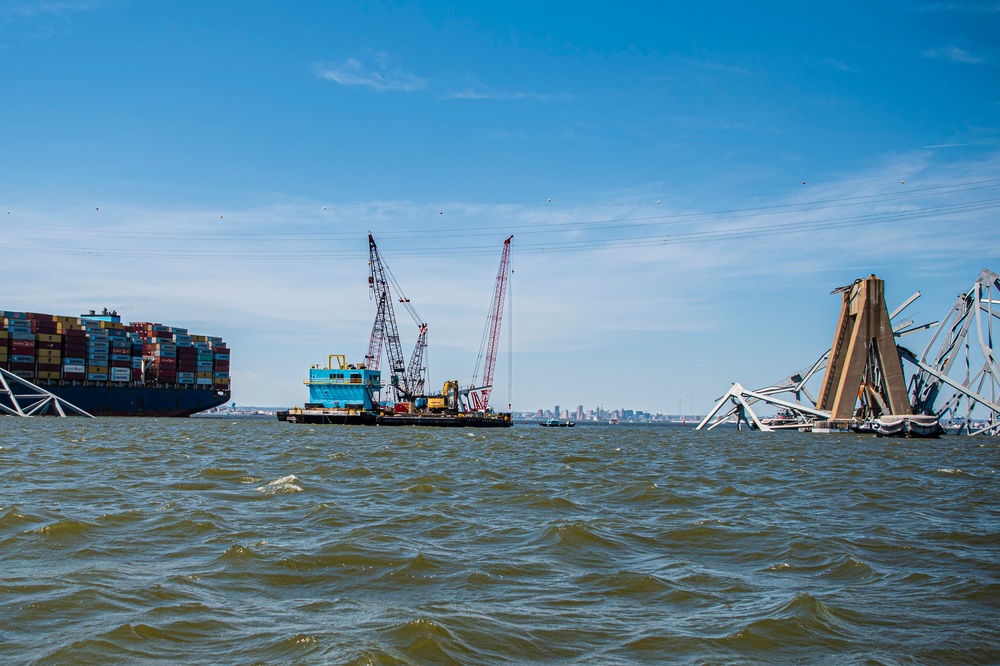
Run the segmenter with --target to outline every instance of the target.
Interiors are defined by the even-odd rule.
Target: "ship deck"
[[[453,427],[464,428],[484,428],[511,427],[512,421],[510,414],[435,414],[431,413],[409,414],[380,414],[363,411],[351,411],[327,409],[297,409],[286,411],[278,411],[277,420],[293,423],[340,425],[397,426]]]

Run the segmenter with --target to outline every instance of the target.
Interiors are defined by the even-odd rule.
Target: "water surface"
[[[881,440],[867,436],[694,431],[690,428],[603,426],[552,429],[520,424],[508,430],[455,430],[291,425],[268,421],[2,418],[0,430],[0,663],[80,664],[133,662],[357,664],[438,663],[900,663],[1000,663],[1000,516],[997,439]]]

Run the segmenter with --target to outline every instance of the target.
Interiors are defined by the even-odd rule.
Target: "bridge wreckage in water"
[[[873,275],[831,292],[842,294],[842,307],[833,343],[811,366],[772,385],[750,391],[736,382],[699,424],[697,429],[712,429],[728,421],[763,431],[790,429],[817,432],[845,431],[870,432],[883,436],[935,437],[947,431],[971,435],[1000,433],[1000,368],[993,350],[993,331],[1000,314],[1000,276],[984,268],[971,288],[963,293],[941,321],[916,325],[910,320],[894,323],[898,316],[921,295],[916,293],[890,313],[884,301],[884,282]],[[937,327],[922,354],[916,354],[898,342],[906,335]],[[753,409],[763,403],[777,409],[777,417],[761,419]],[[806,385],[823,373],[823,381],[816,399]],[[908,386],[904,372],[904,361],[911,369]]]

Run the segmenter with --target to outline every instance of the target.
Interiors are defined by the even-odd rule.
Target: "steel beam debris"
[[[884,302],[884,284],[877,277],[862,278],[833,292],[842,294],[842,309],[833,346],[806,369],[769,386],[749,391],[736,382],[699,424],[697,429],[712,429],[726,422],[766,431],[786,429],[819,430],[849,422],[856,427],[889,414],[933,416],[950,432],[1000,435],[1000,368],[993,345],[995,328],[1000,326],[1000,275],[984,268],[972,288],[962,294],[942,321],[917,324],[910,320],[891,323],[921,295],[917,292],[889,314]],[[920,356],[899,343],[902,337],[938,327]],[[777,408],[777,417],[764,419],[753,411],[761,403]],[[825,371],[818,401],[805,385]],[[904,362],[914,369],[906,386]],[[792,399],[777,398],[784,393]]]
[[[92,415],[46,390],[0,367],[0,412],[7,415],[23,417],[38,416],[47,414],[62,417],[68,416],[67,412],[93,419]]]

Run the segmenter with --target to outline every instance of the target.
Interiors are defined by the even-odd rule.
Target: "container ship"
[[[51,393],[94,416],[129,416],[184,417],[228,402],[231,396],[230,375],[230,350],[222,338],[188,333],[188,329],[147,322],[123,323],[118,312],[105,310],[75,317],[25,312],[0,311],[0,368]]]

